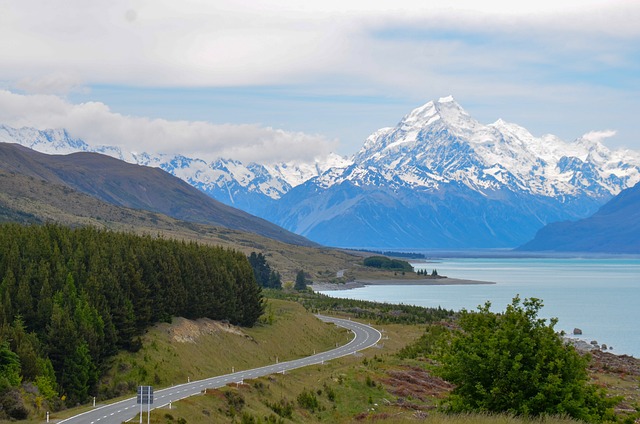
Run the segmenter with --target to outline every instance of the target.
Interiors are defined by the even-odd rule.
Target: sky
[[[450,95],[473,117],[485,125],[500,119],[526,127],[533,135],[554,134],[569,142],[587,133],[599,135],[606,147],[640,149],[640,3],[636,0],[439,1],[317,0],[248,1],[208,0],[0,0],[0,123],[14,127],[63,128],[92,145],[117,145],[134,152],[177,153],[213,160],[218,157],[261,162],[312,160],[332,152],[347,156],[357,152],[369,134],[382,127],[394,126],[411,110],[431,100]]]

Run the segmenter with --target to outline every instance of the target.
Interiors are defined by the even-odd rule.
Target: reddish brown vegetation
[[[399,370],[393,370],[388,372],[389,377],[382,381],[389,392],[400,398],[407,399],[418,399],[424,402],[430,399],[441,399],[453,389],[453,385],[436,376],[434,376],[427,371],[418,367],[409,367]]]

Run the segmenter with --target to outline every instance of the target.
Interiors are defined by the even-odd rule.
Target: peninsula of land
[[[348,290],[373,285],[400,286],[422,286],[445,285],[467,285],[490,284],[497,284],[493,282],[473,280],[441,277],[439,278],[409,279],[357,279],[353,281],[341,283],[315,282],[309,286],[312,290],[317,292],[337,290]]]

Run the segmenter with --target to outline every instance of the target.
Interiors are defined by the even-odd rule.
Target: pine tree
[[[269,278],[269,282],[267,286],[269,288],[278,289],[282,289],[282,284],[281,275],[276,271],[271,271],[270,277]]]
[[[297,272],[294,288],[294,289],[299,291],[303,291],[307,289],[306,277],[304,272],[305,271],[301,270]]]

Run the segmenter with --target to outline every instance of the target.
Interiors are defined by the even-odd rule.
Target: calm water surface
[[[588,341],[594,340],[614,347],[610,352],[640,357],[640,259],[445,259],[428,263],[414,263],[415,269],[437,270],[439,274],[454,278],[488,281],[497,283],[492,285],[420,286],[369,286],[352,290],[323,292],[331,296],[384,302],[409,304],[458,310],[463,308],[473,309],[487,301],[491,302],[495,311],[503,310],[514,296],[540,298],[545,303],[540,315],[545,318],[556,317],[560,320],[555,328],[570,333],[575,326],[583,330],[582,338]]]

